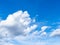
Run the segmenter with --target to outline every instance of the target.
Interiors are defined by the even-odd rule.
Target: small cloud
[[[48,27],[49,26],[45,26],[41,27],[41,32],[45,31]]]
[[[30,33],[31,31],[36,29],[37,27],[37,25],[33,24],[34,25],[30,25],[32,20],[29,16],[30,16],[27,11],[22,12],[24,11],[18,11],[14,13],[9,15],[8,16],[6,20],[1,20],[0,25],[0,30],[4,29],[3,30],[7,29],[6,32],[10,32],[6,35],[10,35],[11,33],[11,36],[24,35],[26,33]],[[0,31],[0,32],[1,32],[2,31]]]
[[[59,37],[58,36],[60,37],[60,29],[57,29],[53,31],[50,35],[50,37],[57,37],[55,36]]]

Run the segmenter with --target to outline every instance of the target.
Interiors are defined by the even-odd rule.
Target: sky
[[[60,43],[60,1],[58,0],[0,0],[0,45],[59,45]]]

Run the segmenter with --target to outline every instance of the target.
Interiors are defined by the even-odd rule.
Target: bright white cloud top
[[[45,41],[41,41],[40,37],[41,38],[44,39],[46,36],[46,39],[48,35],[46,34],[48,33],[44,31],[48,28],[50,27],[48,26],[43,26],[42,25],[41,30],[38,31],[37,29],[38,27],[38,23],[37,25],[34,18],[34,22],[33,19],[30,18],[30,16],[27,11],[22,12],[24,11],[18,11],[14,13],[9,15],[8,16],[6,19],[7,20],[1,20],[0,23],[0,45],[25,45],[23,44],[28,45],[48,45],[46,44],[50,42]],[[60,35],[60,29],[55,29],[57,30],[53,30],[55,31],[50,34],[51,36],[51,37],[56,35]],[[19,42],[15,44],[14,42]],[[16,41],[13,41],[14,40]],[[54,45],[54,44],[53,43],[53,45]]]

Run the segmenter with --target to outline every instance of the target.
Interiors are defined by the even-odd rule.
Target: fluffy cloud
[[[45,26],[41,27],[41,32],[45,31],[48,27],[49,26]]]
[[[45,30],[50,27],[46,26],[42,26],[41,29],[40,33],[42,34],[40,35],[46,35],[46,34]]]
[[[31,31],[36,29],[37,27],[37,25],[32,25],[34,26],[29,27],[24,30],[25,34],[28,33],[32,32]]]
[[[4,44],[4,45],[16,45],[11,42],[14,42],[12,40],[17,40],[15,41],[16,42],[16,41],[19,42],[20,45],[22,43],[22,45],[25,45],[26,44],[26,45],[29,45],[30,44],[30,45],[46,45],[46,42],[40,41],[41,38],[45,38],[47,34],[47,32],[44,31],[48,28],[49,28],[48,26],[42,26],[42,27],[40,27],[41,28],[41,30],[37,30],[38,27],[38,25],[35,23],[35,19],[31,19],[30,16],[27,11],[25,11],[23,12],[23,11],[18,11],[12,14],[8,15],[8,17],[6,18],[6,20],[2,20],[0,21],[0,45],[3,45]],[[53,36],[53,35],[58,35],[58,34],[60,35],[60,29],[57,29],[54,32],[52,32],[52,34],[51,34]],[[57,31],[58,30],[58,31]],[[58,33],[57,33],[58,32]]]
[[[57,29],[53,31],[50,35],[50,37],[60,36],[60,29]]]
[[[9,15],[8,16],[6,19],[7,20],[1,20],[0,23],[0,40],[2,40],[4,41],[0,41],[0,44],[3,45],[4,44],[5,45],[14,45],[12,43],[10,44],[8,40],[8,44],[6,41],[7,39],[8,37],[8,39],[12,38],[10,39],[18,37],[21,38],[20,34],[21,36],[22,34],[22,38],[25,39],[24,36],[28,37],[25,35],[28,35],[31,31],[36,29],[37,27],[37,25],[35,24],[32,24],[32,21],[34,23],[36,21],[33,21],[30,17],[30,16],[27,11],[22,12],[24,11],[18,11],[14,13]],[[6,39],[5,41],[4,39],[5,39]],[[30,25],[31,24],[33,25]],[[16,40],[17,40],[17,39],[16,38]],[[21,40],[21,39],[20,38],[20,40]]]
[[[12,14],[8,15],[8,17],[6,18],[6,20],[2,20],[0,21],[0,39],[1,41],[0,41],[1,43],[0,44],[3,45],[4,42],[4,45],[14,45],[8,41],[8,43],[6,42],[7,38],[10,40],[10,38],[14,37],[14,40],[21,42],[20,41],[24,41],[25,40],[27,41],[27,40],[33,40],[34,39],[34,40],[40,38],[40,35],[39,35],[40,33],[43,32],[41,35],[45,35],[47,33],[43,31],[47,28],[47,26],[44,26],[41,28],[41,32],[38,32],[37,30],[36,31],[34,31],[37,28],[37,24],[32,24],[32,23],[35,23],[35,19],[31,19],[30,16],[27,11],[24,11],[24,12],[23,11],[18,11]],[[38,44],[38,45],[43,43],[38,43],[38,42],[36,42],[36,45]],[[29,34],[30,32],[34,31],[32,34]],[[35,42],[32,43],[32,44],[35,44]],[[38,34],[36,35],[36,34]],[[2,41],[2,40],[4,40]],[[21,40],[19,41],[19,40]],[[31,25],[32,24],[32,25]],[[12,40],[11,40],[12,41]]]
[[[31,25],[33,26],[30,25],[32,20],[31,19],[29,16],[30,16],[27,11],[21,12],[23,11],[18,11],[14,13],[9,15],[8,16],[6,20],[2,20],[0,23],[0,31],[3,36],[4,36],[8,35],[9,37],[9,34],[12,38],[12,36],[23,35],[26,33],[28,33],[35,29],[37,26],[36,24]],[[11,35],[10,35],[10,34],[11,34]]]
[[[6,36],[10,38],[15,36],[18,36],[18,35],[25,35],[25,36],[27,35],[38,27],[37,24],[32,24],[32,23],[34,23],[35,21],[33,21],[33,19],[30,18],[30,16],[27,11],[24,11],[24,12],[23,11],[18,11],[12,14],[8,15],[8,17],[6,18],[6,20],[1,20],[1,22],[0,22],[0,38],[2,38],[2,37],[6,37]],[[42,33],[41,35],[45,35],[46,34],[46,32],[44,32],[48,28],[48,26],[43,26],[41,27],[41,31],[40,32],[37,31],[37,35],[39,33],[39,34]],[[33,32],[32,35],[35,31]],[[35,20],[35,19],[34,19]],[[32,25],[31,24],[32,24]]]

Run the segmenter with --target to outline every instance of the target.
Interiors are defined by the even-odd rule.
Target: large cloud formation
[[[40,38],[40,35],[38,34],[43,33],[41,35],[45,35],[47,33],[43,31],[47,28],[47,26],[44,26],[41,28],[41,31],[38,32],[38,30],[35,31],[35,29],[37,29],[38,25],[35,23],[35,20],[31,19],[30,16],[27,11],[24,11],[24,12],[23,11],[18,11],[12,14],[8,15],[8,17],[6,18],[6,20],[2,20],[0,21],[0,40],[1,40],[1,43],[0,44],[3,45],[4,42],[6,45],[9,45],[7,44],[6,40],[8,40],[8,44],[11,39],[20,40],[22,41],[22,40],[36,39],[37,37]],[[33,33],[31,33],[32,31]],[[11,45],[13,45],[12,43]],[[7,39],[7,38],[9,38]],[[2,40],[4,40],[2,41]],[[33,31],[34,31],[34,32]],[[38,36],[37,36],[38,35]]]
[[[16,41],[21,42],[20,45],[21,43],[24,45],[26,43],[26,45],[28,45],[30,42],[31,44],[32,45],[46,45],[46,42],[41,41],[43,42],[39,41],[40,38],[44,38],[43,39],[46,37],[47,33],[47,32],[44,31],[48,28],[49,28],[49,26],[45,26],[45,25],[39,28],[42,29],[38,31],[38,29],[37,31],[38,26],[35,21],[35,19],[31,19],[30,16],[27,11],[22,12],[24,11],[18,11],[14,13],[9,15],[8,16],[6,19],[7,20],[1,20],[0,23],[0,45],[3,45],[4,42],[4,45],[15,45],[11,42],[15,42],[12,40],[16,40],[15,43]],[[60,32],[60,29],[58,29],[51,33],[51,36],[56,35],[58,35],[59,34],[60,36],[60,33],[59,30]],[[58,33],[59,31],[59,33],[55,34],[57,31]],[[37,42],[37,40],[38,40],[38,41]],[[35,42],[34,43],[34,41],[35,41]],[[7,44],[7,42],[8,42],[8,43]],[[28,44],[27,43],[28,41]],[[24,43],[24,44],[23,44],[23,43]]]
[[[12,14],[8,15],[7,19],[6,20],[2,20],[0,23],[0,30],[1,36],[7,36],[5,35],[10,36],[14,36],[21,35],[25,35],[35,29],[37,26],[38,25],[34,24],[30,26],[31,21],[32,21],[30,17],[28,16],[30,16],[27,11],[21,12],[23,11],[19,11],[17,12],[16,12]]]
[[[10,38],[13,38],[13,39],[20,36],[20,35],[25,36],[28,35],[32,30],[35,30],[37,28],[37,25],[36,24],[32,24],[32,21],[34,23],[33,20],[30,18],[30,16],[27,11],[25,11],[23,12],[23,11],[18,11],[12,14],[8,15],[8,17],[6,18],[6,20],[2,20],[0,21],[0,44],[3,45],[4,42],[4,45],[9,45],[9,44],[7,44],[6,40],[8,40],[8,43],[9,43],[10,40]],[[10,44],[10,45],[13,45],[13,44]],[[9,38],[7,39],[7,38]],[[4,40],[2,41],[2,40]],[[20,37],[21,38],[21,37]],[[23,37],[22,38],[23,38]],[[9,40],[8,39],[9,39]]]

